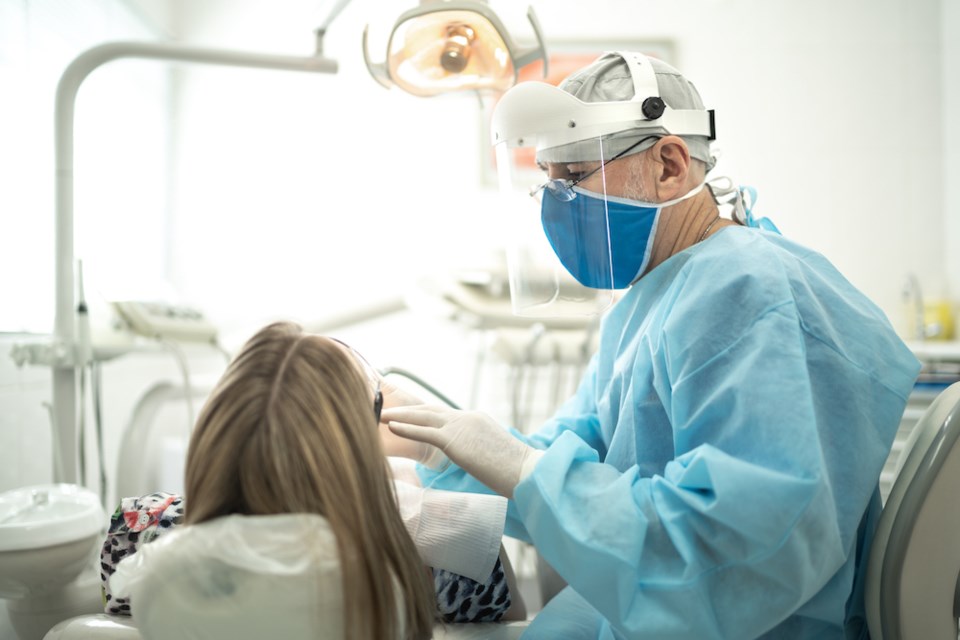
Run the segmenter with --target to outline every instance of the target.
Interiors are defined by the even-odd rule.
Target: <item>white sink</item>
[[[102,541],[107,524],[106,517],[96,494],[82,487],[66,484],[48,484],[20,488],[0,494],[0,598],[20,598],[61,588],[75,579],[94,557],[95,550]]]

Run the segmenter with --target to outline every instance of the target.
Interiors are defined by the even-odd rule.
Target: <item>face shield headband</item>
[[[657,93],[656,75],[649,60],[642,56],[624,54],[634,76],[635,96],[631,101],[601,102],[585,102],[553,85],[533,81],[520,83],[506,92],[495,108],[492,120],[492,140],[495,145],[504,145],[508,148],[536,147],[538,157],[566,147],[572,151],[579,151],[577,143],[614,136],[627,131],[636,131],[641,137],[646,132],[655,135],[702,136],[708,140],[715,140],[715,123],[712,110],[688,109],[673,109],[664,103]],[[543,157],[546,161],[561,162],[605,160],[599,157]]]

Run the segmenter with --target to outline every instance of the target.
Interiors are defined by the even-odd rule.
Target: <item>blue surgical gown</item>
[[[508,511],[507,534],[529,541],[569,584],[534,620],[523,638],[804,638],[867,638],[862,592],[865,559],[879,507],[878,481],[920,364],[893,331],[883,313],[840,274],[823,256],[775,234],[741,227],[730,227],[670,258],[635,284],[603,319],[599,346],[577,391],[540,430],[524,439],[546,452],[531,473],[517,486]],[[420,468],[423,483],[446,489],[485,491],[484,487],[454,466],[439,474]]]

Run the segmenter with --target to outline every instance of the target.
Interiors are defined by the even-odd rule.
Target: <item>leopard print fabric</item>
[[[434,583],[437,600],[438,611],[443,621],[448,623],[471,622],[498,622],[511,606],[511,598],[505,574],[499,557],[492,572],[486,581],[482,583],[441,569],[433,569]]]

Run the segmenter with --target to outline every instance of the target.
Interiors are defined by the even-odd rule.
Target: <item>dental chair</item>
[[[960,381],[941,392],[919,420],[907,440],[895,480],[881,514],[869,556],[865,590],[867,620],[872,640],[957,640],[960,609],[960,447]]]
[[[124,433],[117,471],[118,495],[147,495],[158,482],[157,473],[143,469],[141,451],[157,450],[161,434],[156,426],[156,418],[167,403],[182,400],[185,396],[184,388],[161,381],[146,391],[135,408],[134,415]],[[131,617],[97,613],[90,613],[61,621],[42,635],[42,640],[141,640],[143,637]],[[517,640],[530,623],[525,620],[495,623],[476,623],[436,624],[432,640]],[[193,390],[199,402],[211,391],[213,385],[197,387]],[[402,369],[389,372],[409,376]],[[19,640],[41,640],[39,635]],[[94,587],[99,595],[100,586],[98,581]]]

